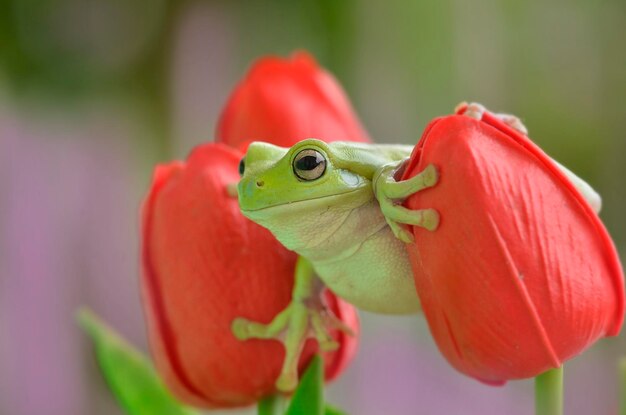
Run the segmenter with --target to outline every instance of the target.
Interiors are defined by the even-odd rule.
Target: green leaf
[[[294,394],[288,409],[285,415],[324,415],[323,378],[323,373],[322,360],[317,354],[311,361],[300,382]]]
[[[326,404],[325,409],[324,415],[348,415],[347,412],[345,412],[341,410],[330,405]]]
[[[281,415],[284,401],[283,397],[279,395],[274,395],[265,398],[259,401],[257,407],[257,415]]]
[[[150,361],[142,354],[125,341],[112,329],[93,313],[88,310],[80,310],[77,316],[79,324],[94,342],[97,359],[107,383],[121,405],[129,415],[198,415],[199,413],[183,406],[173,398],[157,375]]]

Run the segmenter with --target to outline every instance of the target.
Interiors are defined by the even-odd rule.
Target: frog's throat
[[[322,255],[328,257],[330,253],[335,254],[342,252],[359,241],[363,232],[369,232],[370,226],[377,226],[376,221],[367,219],[363,226],[355,226],[359,218],[363,219],[363,207],[375,203],[371,186],[328,196],[282,204],[252,211],[241,211],[246,217],[269,230],[288,249],[296,252],[309,259]],[[377,209],[380,221],[384,223],[384,219]]]

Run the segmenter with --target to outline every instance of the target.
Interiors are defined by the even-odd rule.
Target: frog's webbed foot
[[[411,243],[414,239],[413,235],[401,224],[419,226],[431,231],[435,230],[439,223],[439,213],[433,209],[410,210],[401,206],[402,202],[414,193],[433,186],[438,182],[438,173],[436,167],[431,164],[414,177],[403,181],[397,182],[394,177],[398,169],[406,160],[398,164],[391,164],[381,167],[374,176],[373,181],[374,192],[384,216],[395,236],[406,243]]]
[[[475,102],[471,103],[462,102],[455,107],[455,112],[458,112],[461,108],[465,107],[464,115],[480,120],[481,120],[484,114],[487,110],[483,105]],[[518,117],[514,115],[502,113],[494,113],[493,115],[510,127],[527,136],[528,132],[526,127]]]
[[[353,335],[352,330],[336,317],[323,303],[321,299],[321,293],[323,286],[315,274],[309,262],[300,257],[297,262],[294,289],[291,303],[268,324],[263,324],[243,318],[236,318],[232,323],[231,329],[236,338],[242,341],[255,338],[260,339],[274,339],[279,341],[284,345],[286,353],[280,375],[276,382],[277,389],[286,392],[294,390],[298,383],[298,363],[306,340],[310,338],[316,339],[322,352],[336,350],[340,344],[334,340],[330,333],[333,328]]]
[[[552,159],[555,165],[567,178],[574,185],[596,213],[600,211],[602,204],[601,196],[586,182],[557,161]],[[464,108],[463,114],[476,119],[481,120],[486,110],[484,106],[478,103],[471,103],[461,102],[455,109],[455,113]],[[492,114],[510,127],[525,135],[529,132],[519,118],[513,115],[500,113]]]

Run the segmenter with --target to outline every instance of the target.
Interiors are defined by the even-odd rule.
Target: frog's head
[[[244,214],[288,205],[290,209],[296,210],[305,209],[309,214],[315,205],[334,205],[335,198],[361,189],[370,182],[351,169],[350,163],[346,161],[344,146],[338,146],[314,139],[306,139],[288,149],[261,142],[252,143],[240,164],[241,180],[238,185],[239,203]],[[337,154],[339,149],[342,154]]]
[[[240,165],[241,180],[238,185],[239,205],[244,215],[272,231],[285,246],[294,245],[285,242],[281,236],[287,233],[292,240],[294,235],[328,226],[352,209],[372,199],[370,180],[363,176],[360,171],[350,159],[350,146],[346,143],[327,143],[314,139],[308,139],[298,143],[289,149],[261,142],[252,142]]]

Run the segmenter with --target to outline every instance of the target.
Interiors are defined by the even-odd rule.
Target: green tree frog
[[[419,226],[428,231],[435,231],[439,221],[438,213],[432,209],[412,211],[401,206],[402,201],[414,193],[426,191],[438,183],[437,167],[430,165],[410,180],[396,182],[393,177],[410,155],[413,146],[368,144],[349,142],[326,142],[308,138],[288,149],[261,142],[252,143],[240,165],[241,180],[237,187],[240,209],[245,216],[270,230],[283,245],[299,254],[292,303],[269,324],[265,325],[240,318],[233,321],[233,333],[241,340],[252,338],[279,339],[286,348],[285,362],[277,384],[278,389],[285,391],[293,390],[297,384],[297,365],[304,342],[309,336],[317,339],[322,350],[330,350],[337,346],[327,331],[332,328],[347,329],[335,318],[328,313],[318,299],[320,290],[326,285],[337,295],[361,309],[377,313],[402,314],[419,312],[420,308],[405,244],[413,241],[412,235],[403,225]],[[557,163],[596,210],[600,209],[600,197],[588,184]],[[500,119],[525,134],[525,128],[518,118],[501,113]],[[470,104],[464,115],[480,119],[485,110],[480,104]]]

